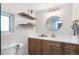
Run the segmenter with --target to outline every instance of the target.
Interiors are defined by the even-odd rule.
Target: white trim
[[[9,17],[9,31],[4,31],[6,32],[2,31],[1,30],[1,34],[9,32],[13,32],[14,30],[14,15],[6,12],[1,11],[1,15]]]

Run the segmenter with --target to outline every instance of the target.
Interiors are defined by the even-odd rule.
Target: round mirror
[[[56,31],[60,29],[62,25],[62,22],[59,16],[51,16],[53,17],[49,17],[46,22],[46,25],[47,29],[51,30],[52,31]]]

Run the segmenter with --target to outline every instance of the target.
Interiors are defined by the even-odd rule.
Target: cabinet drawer
[[[65,55],[76,55],[76,53],[77,55],[76,50],[69,49],[65,49],[64,52]]]
[[[48,44],[54,46],[58,47],[62,47],[62,43],[54,41],[48,41]]]
[[[29,38],[29,42],[36,43],[40,43],[41,40],[39,39]]]
[[[76,55],[77,53],[76,48],[78,47],[76,45],[72,44],[64,43],[64,49],[63,53],[66,55]]]
[[[76,49],[76,45],[72,44],[64,44],[64,48],[67,49],[77,50]]]

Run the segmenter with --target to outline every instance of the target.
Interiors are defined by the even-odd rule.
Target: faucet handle
[[[56,36],[53,32],[51,36],[53,37],[57,37]]]

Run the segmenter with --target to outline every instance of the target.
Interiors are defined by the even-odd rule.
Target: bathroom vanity
[[[28,39],[29,43],[28,41],[29,45],[28,43],[29,50],[28,48],[29,52],[29,55],[79,55],[79,45],[78,41],[77,41],[74,39],[70,40],[70,41],[62,39],[53,38],[39,37],[29,37]]]
[[[61,18],[62,17],[56,16],[52,16],[48,18],[45,25],[48,30],[51,31],[52,35],[49,37],[50,36],[46,37],[45,38],[45,34],[41,34],[41,36],[30,36],[28,39],[29,43],[28,46],[29,44],[28,48],[29,47],[28,51],[29,49],[29,54],[32,55],[79,55],[79,38],[68,37],[64,37],[63,39],[63,35],[61,38],[57,38],[57,36],[53,33],[59,30],[59,28],[60,30],[63,24],[63,22]]]
[[[59,37],[58,39],[57,35],[54,34],[54,33],[62,28],[64,22],[63,21],[61,17],[59,16],[50,16],[47,20],[45,24],[47,30],[51,31],[52,34],[46,37],[45,38],[45,34],[42,35],[41,33],[41,37],[37,36],[30,36],[28,39],[29,43],[28,41],[29,45],[28,43],[29,47],[28,45],[29,49],[27,50],[29,50],[29,54],[32,55],[79,55],[79,38],[76,38],[70,37],[71,35],[68,37],[63,37],[63,34],[61,38]],[[77,30],[76,34],[78,32]],[[75,29],[77,29],[76,27]]]

